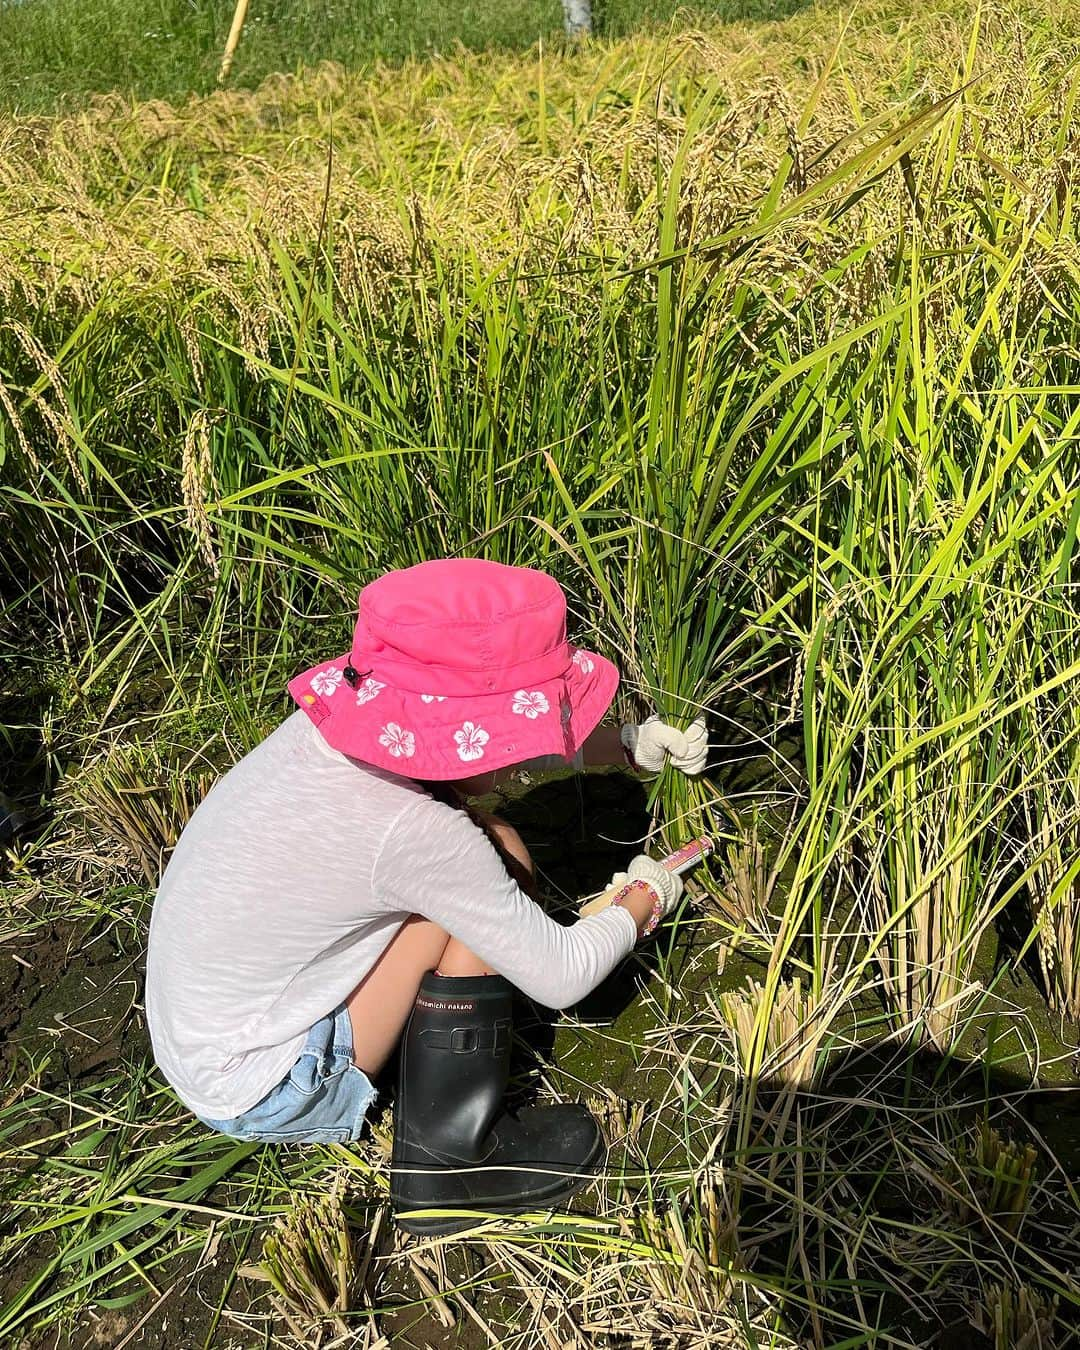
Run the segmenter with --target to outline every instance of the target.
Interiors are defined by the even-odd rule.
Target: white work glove
[[[631,882],[643,882],[653,887],[660,900],[662,913],[660,917],[665,917],[674,907],[681,896],[684,888],[682,879],[678,874],[668,871],[659,862],[643,853],[634,858],[626,871],[614,875],[607,889],[619,889]]]
[[[669,759],[673,766],[690,776],[700,774],[705,766],[708,753],[708,736],[704,717],[697,718],[685,732],[663,722],[655,713],[641,724],[625,724],[620,731],[620,738],[632,761],[643,771],[659,773]]]

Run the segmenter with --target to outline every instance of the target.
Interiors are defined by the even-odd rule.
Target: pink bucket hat
[[[359,760],[411,778],[436,781],[462,778],[549,754],[571,759],[611,705],[620,676],[612,662],[566,642],[566,599],[557,581],[540,571],[473,559],[436,560],[386,574],[361,590],[352,652],[308,670],[291,681],[287,689],[331,747]]]

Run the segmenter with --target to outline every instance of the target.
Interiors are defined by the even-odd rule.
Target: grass
[[[190,94],[205,95],[214,89],[234,7],[228,0],[158,0],[151,8],[124,0],[104,0],[90,12],[74,0],[2,0],[0,7],[0,109],[29,113],[76,107],[97,95],[119,91],[132,98],[181,101]],[[330,5],[306,0],[254,0],[228,81],[232,88],[251,88],[270,75],[334,61],[352,69],[454,52],[461,46],[475,50],[529,48],[540,40],[559,47],[563,41],[563,13],[559,0],[476,0],[464,5],[442,0],[335,0]],[[799,0],[700,0],[688,9],[672,0],[603,0],[593,6],[595,34],[614,39],[644,27],[665,27],[678,15],[692,14],[706,20],[780,17],[798,7]]]
[[[314,1342],[344,1320],[370,1343],[421,1344],[452,1321],[486,1344],[591,1344],[630,1334],[649,1344],[868,1346],[1076,1345],[1078,1164],[1075,1148],[1077,740],[1080,282],[1075,217],[1076,20],[1071,10],[950,4],[917,14],[890,0],[843,19],[818,10],[777,22],[522,55],[467,55],[358,74],[334,67],[172,107],[113,100],[63,118],[0,121],[0,481],[12,794],[39,825],[9,856],[4,908],[16,1037],[0,1108],[4,1336],[125,1336],[174,1305],[203,1310],[178,1343],[211,1345],[290,1325]],[[387,1235],[384,1126],[355,1148],[239,1150],[189,1121],[148,1064],[137,1003],[102,1000],[137,968],[155,870],[209,780],[279,720],[284,680],[347,629],[357,586],[382,570],[450,552],[548,567],[568,588],[577,636],[599,644],[625,672],[619,712],[709,713],[716,763],[701,784],[665,776],[609,836],[712,830],[724,847],[635,977],[630,1006],[563,1022],[540,1091],[594,1097],[613,1143],[609,1175],[577,1212],[489,1226],[467,1243],[415,1245]],[[549,886],[567,900],[584,891],[593,845],[573,848],[574,805],[541,787],[507,808],[549,841]],[[73,942],[53,1007],[33,977]]]

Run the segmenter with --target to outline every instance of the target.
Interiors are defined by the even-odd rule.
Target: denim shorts
[[[233,1119],[200,1118],[209,1128],[244,1141],[334,1143],[357,1139],[376,1091],[367,1075],[353,1064],[352,1028],[347,1008],[343,1004],[316,1023],[311,1029],[300,1056],[288,1075],[255,1105]]]

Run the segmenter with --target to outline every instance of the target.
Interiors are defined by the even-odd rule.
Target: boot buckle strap
[[[421,1031],[421,1039],[433,1048],[445,1050],[455,1054],[475,1054],[479,1052],[498,1054],[506,1050],[510,1043],[510,1020],[499,1020],[489,1027],[456,1027],[449,1030],[426,1028]]]

